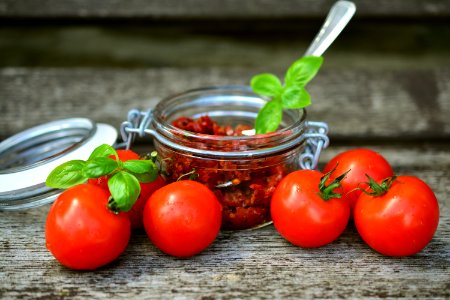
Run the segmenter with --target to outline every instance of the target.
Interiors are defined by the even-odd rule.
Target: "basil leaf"
[[[146,173],[139,174],[137,173],[131,173],[132,175],[136,177],[139,182],[143,183],[147,183],[155,181],[157,177],[158,173],[158,171],[154,172]]]
[[[269,73],[263,73],[265,74],[261,74],[254,76],[251,80],[251,81],[250,85],[253,91],[257,94],[265,96],[271,96],[273,97],[279,95],[282,89],[282,86],[280,81],[277,76],[274,75]]]
[[[118,162],[113,159],[106,157],[97,157],[87,161],[85,165],[82,170],[83,173],[85,177],[90,178],[97,178],[106,175],[110,174],[112,172],[118,167]]]
[[[131,174],[125,171],[120,171],[111,177],[108,181],[108,185],[112,198],[108,204],[109,208],[115,211],[123,211],[125,212],[130,210],[136,201],[139,196],[140,192],[140,185],[137,179]]]
[[[282,119],[282,106],[281,101],[277,100],[272,100],[267,102],[264,106],[259,112],[257,116],[255,126],[256,134],[261,134],[276,131]]]
[[[286,88],[283,92],[282,97],[281,95],[283,109],[284,108],[289,109],[300,109],[305,107],[311,104],[311,100],[310,96],[306,90],[302,87],[292,86]]]
[[[129,171],[137,178],[139,182],[153,182],[156,178],[158,174],[158,169],[154,162],[150,160],[129,160],[123,163],[123,167]]]
[[[128,160],[123,163],[123,167],[128,170],[132,172],[141,174],[143,173],[150,172],[151,170],[156,168],[155,164],[150,160]]]
[[[48,176],[46,180],[46,184],[48,187],[62,189],[68,188],[75,185],[85,182],[87,179],[83,174],[82,170],[85,166],[85,162],[81,160],[73,160],[62,164],[55,168]]]
[[[117,154],[115,149],[111,146],[106,144],[102,144],[93,151],[90,156],[88,160],[91,160],[98,157],[107,157],[111,155],[115,155],[117,158]]]
[[[302,87],[306,85],[317,73],[321,66],[323,62],[323,58],[315,56],[306,56],[296,61],[291,65],[286,73],[285,78],[285,85],[287,86],[296,85]]]

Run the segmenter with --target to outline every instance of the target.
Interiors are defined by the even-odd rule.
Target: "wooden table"
[[[389,259],[373,251],[360,239],[352,223],[337,241],[318,249],[303,249],[290,245],[270,226],[251,231],[221,232],[214,244],[201,254],[189,259],[177,259],[163,254],[150,243],[144,232],[135,232],[126,251],[116,262],[94,272],[76,272],[60,266],[45,248],[44,225],[49,206],[18,212],[0,212],[0,299],[37,299],[68,298],[72,299],[165,298],[189,299],[234,298],[450,298],[450,87],[449,28],[444,20],[450,13],[447,1],[433,0],[424,5],[419,0],[401,4],[397,1],[383,1],[374,11],[372,1],[360,1],[362,18],[356,21],[326,55],[324,68],[309,87],[314,102],[308,111],[309,119],[329,123],[331,144],[321,155],[320,166],[337,153],[354,147],[367,147],[378,151],[390,161],[397,173],[419,176],[433,188],[440,204],[440,223],[434,239],[422,252],[411,257]],[[247,84],[250,77],[258,72],[269,71],[282,75],[285,68],[305,48],[320,24],[325,11],[325,1],[307,1],[299,8],[295,1],[286,1],[288,7],[274,8],[270,15],[256,1],[250,1],[243,11],[231,0],[222,12],[213,8],[217,1],[203,7],[202,13],[175,5],[176,1],[149,1],[160,9],[139,8],[143,1],[134,1],[127,7],[116,4],[113,10],[104,0],[84,10],[77,1],[68,1],[66,6],[58,6],[49,0],[46,8],[30,6],[24,0],[0,2],[0,53],[7,53],[0,60],[0,140],[31,126],[59,118],[81,116],[118,126],[126,117],[127,110],[136,107],[148,109],[166,96],[195,87],[223,84]],[[135,146],[140,151],[151,149],[151,141],[142,138]],[[307,25],[297,25],[308,13],[319,18],[308,19]],[[237,20],[226,21],[237,14]],[[388,17],[397,16],[400,23]]]

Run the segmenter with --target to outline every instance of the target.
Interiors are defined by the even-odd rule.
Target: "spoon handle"
[[[331,9],[322,27],[307,50],[304,55],[307,56],[321,56],[341,32],[345,27],[353,16],[356,10],[356,7],[354,3],[350,1],[344,1],[342,0],[335,3]]]

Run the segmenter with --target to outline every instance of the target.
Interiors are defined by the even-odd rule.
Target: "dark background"
[[[315,35],[334,1],[299,0],[271,1],[256,0],[238,1],[200,1],[196,0],[180,1],[145,0],[123,1],[60,1],[2,0],[0,4],[0,67],[100,67],[104,68],[203,67],[213,66],[234,67],[284,68],[303,53]],[[402,0],[382,1],[360,0],[355,2],[358,8],[356,16],[326,55],[326,66],[330,68],[409,68],[422,69],[449,64],[450,34],[450,1],[438,0],[422,1]]]

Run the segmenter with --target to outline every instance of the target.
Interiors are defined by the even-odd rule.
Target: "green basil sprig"
[[[68,161],[57,167],[49,174],[46,180],[46,185],[52,188],[65,189],[85,182],[89,179],[98,178],[104,176],[108,176],[108,187],[111,194],[111,198],[108,204],[109,208],[115,212],[124,211],[129,211],[139,196],[140,192],[140,186],[139,182],[153,182],[157,177],[158,173],[158,169],[153,160],[131,160],[124,162],[119,160],[116,150],[111,145],[103,144],[95,149],[90,156],[87,161],[79,160]],[[115,159],[108,157],[113,155]]]
[[[256,135],[276,131],[281,122],[283,109],[301,109],[311,104],[311,99],[309,94],[305,88],[306,84],[314,78],[323,63],[323,58],[315,56],[305,56],[293,63],[286,72],[283,85],[277,76],[269,73],[265,73],[254,76],[251,80],[250,85],[253,91],[257,94],[271,98],[258,113],[255,124]]]

